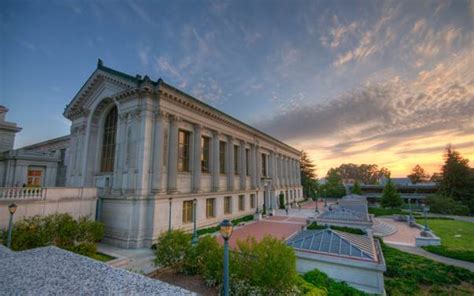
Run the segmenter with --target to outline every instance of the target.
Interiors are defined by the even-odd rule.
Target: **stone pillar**
[[[213,131],[211,154],[212,156],[211,164],[212,184],[212,191],[216,192],[219,191],[219,179],[220,175],[219,168],[219,132],[217,131]]]
[[[201,156],[202,152],[201,141],[201,132],[202,128],[200,124],[195,124],[194,127],[194,152],[193,179],[193,192],[197,193],[201,191],[200,189],[201,187]]]
[[[227,157],[228,161],[227,162],[227,190],[229,191],[233,191],[234,189],[234,174],[235,176],[234,167],[234,150],[233,137],[229,135],[228,137],[227,135],[227,151],[228,149]]]
[[[138,141],[138,184],[137,193],[144,195],[148,194],[150,190],[150,175],[152,159],[151,155],[152,151],[153,137],[153,130],[154,112],[150,111],[151,107],[150,105],[149,108],[141,111],[139,114],[140,131]]]
[[[246,190],[246,152],[245,141],[241,140],[240,141],[240,186],[240,190]]]
[[[257,179],[257,166],[256,149],[256,145],[254,144],[250,144],[251,148],[250,149],[250,162],[249,160],[250,169],[251,189],[257,189],[257,184],[258,186]]]
[[[120,113],[118,115],[116,145],[116,151],[114,165],[114,169],[113,184],[112,188],[113,192],[117,194],[121,194],[122,184],[122,179],[124,167],[125,150],[126,140],[126,129],[127,123],[128,113]]]
[[[259,147],[257,144],[256,149],[256,180],[257,188],[260,189],[261,187],[262,168],[262,161],[261,152]]]
[[[152,192],[157,193],[163,192],[162,184],[163,166],[164,140],[163,142],[164,132],[164,121],[169,117],[163,112],[157,112],[155,116],[154,127],[154,146],[152,156],[153,161],[152,172],[153,172],[151,184]]]
[[[298,184],[296,185],[300,186],[302,185],[301,182],[301,165],[299,161],[297,163],[297,180]]]
[[[175,115],[170,116],[169,141],[168,161],[167,188],[168,193],[177,193],[177,170],[178,148],[178,123],[179,119]]]
[[[285,157],[284,160],[284,170],[285,178],[284,176],[285,180],[285,187],[289,187],[290,184],[289,179],[289,161],[288,157]]]

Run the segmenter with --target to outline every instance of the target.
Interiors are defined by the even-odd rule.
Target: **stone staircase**
[[[397,232],[397,228],[394,226],[384,222],[376,219],[374,222],[372,229],[373,229],[373,234],[376,236],[383,237],[391,235]]]

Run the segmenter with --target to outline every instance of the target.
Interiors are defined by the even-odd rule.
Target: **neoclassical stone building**
[[[122,247],[132,248],[150,246],[160,233],[171,228],[192,229],[195,209],[197,226],[202,227],[218,223],[225,218],[231,219],[259,212],[269,213],[278,206],[278,195],[283,194],[288,203],[303,199],[299,168],[300,151],[198,100],[161,80],[153,81],[147,76],[131,76],[107,67],[99,60],[97,68],[66,107],[63,115],[72,122],[67,151],[66,187],[97,187],[100,196],[96,218],[104,221],[106,228],[106,241]]]

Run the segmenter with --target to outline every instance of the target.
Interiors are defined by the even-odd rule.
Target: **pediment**
[[[97,100],[101,100],[106,97],[111,97],[118,93],[137,87],[136,81],[133,81],[133,77],[125,77],[115,73],[100,65],[92,74],[67,106],[63,115],[70,120],[79,116],[82,116],[87,113]]]

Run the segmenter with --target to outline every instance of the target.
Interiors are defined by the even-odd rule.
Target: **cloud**
[[[422,71],[412,80],[393,79],[375,83],[369,83],[354,90],[343,94],[327,103],[310,104],[300,105],[296,108],[290,108],[271,118],[256,123],[258,127],[286,141],[294,143],[307,143],[300,146],[306,149],[322,149],[326,151],[325,159],[329,159],[392,149],[400,149],[406,143],[443,135],[447,138],[462,133],[469,133],[474,127],[472,116],[474,112],[474,74],[471,70],[474,66],[474,57],[469,48],[456,56],[445,60],[429,70]]]
[[[346,41],[358,28],[360,24],[355,21],[348,24],[347,25],[341,24],[337,16],[338,15],[333,15],[332,20],[332,26],[326,34],[324,34],[319,38],[323,46],[334,49],[338,47]]]
[[[152,49],[148,46],[142,46],[138,48],[138,55],[140,62],[142,66],[147,67],[149,64],[149,59],[150,49]]]

